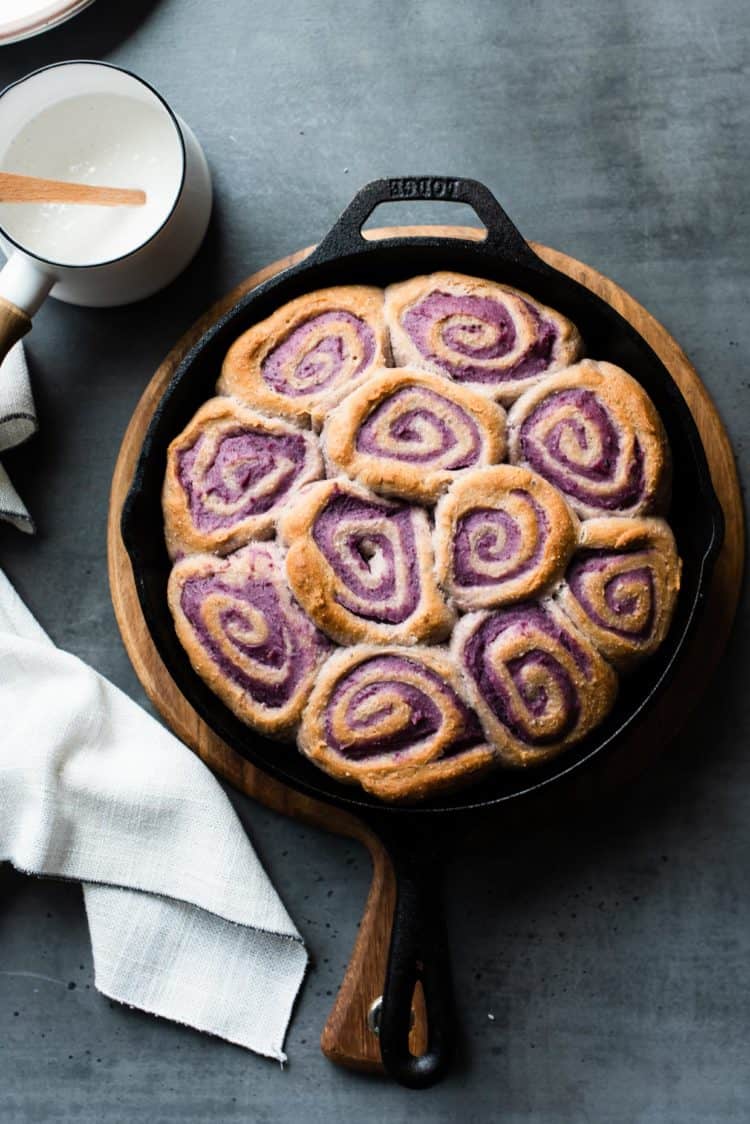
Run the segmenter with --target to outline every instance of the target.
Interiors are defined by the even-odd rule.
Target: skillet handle
[[[412,837],[408,842],[385,840],[396,872],[397,895],[384,992],[379,1017],[379,1033],[382,1062],[388,1075],[403,1085],[412,1088],[428,1088],[444,1076],[452,1056],[455,1033],[455,1017],[449,948],[440,893],[442,858],[423,842],[416,846]],[[423,1056],[417,1057],[408,1050],[414,989],[418,979],[423,989],[427,1023],[427,1048]]]
[[[440,176],[404,176],[379,179],[371,182],[361,189],[314,251],[310,261],[320,262],[362,251],[373,246],[373,241],[364,238],[361,231],[363,225],[376,207],[382,203],[431,201],[463,203],[470,206],[486,227],[487,235],[483,242],[471,241],[474,249],[481,248],[494,256],[499,255],[505,260],[544,270],[545,266],[530,247],[489,189],[477,180]]]

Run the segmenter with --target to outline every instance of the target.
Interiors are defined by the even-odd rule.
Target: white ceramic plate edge
[[[0,46],[7,45],[45,32],[73,17],[90,5],[95,0],[54,0],[34,14],[15,19],[0,16]]]

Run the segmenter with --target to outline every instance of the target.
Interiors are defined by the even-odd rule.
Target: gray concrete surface
[[[0,525],[0,563],[57,641],[89,661],[142,702],[144,698],[121,646],[110,606],[105,569],[105,517],[110,476],[121,434],[146,380],[170,345],[203,308],[254,268],[320,236],[359,185],[376,175],[417,171],[472,175],[489,183],[524,232],[590,262],[632,291],[679,338],[721,406],[743,469],[749,468],[748,351],[748,7],[742,0],[538,0],[513,6],[492,1],[253,0],[136,0],[116,5],[100,0],[85,14],[53,34],[0,51],[0,82],[64,57],[103,57],[132,68],[154,82],[198,132],[213,168],[218,203],[209,236],[196,262],[170,289],[142,306],[109,312],[46,305],[28,342],[43,433],[6,464],[40,523],[35,541]],[[555,833],[476,853],[457,864],[447,884],[464,1047],[456,1070],[441,1087],[419,1095],[329,1067],[316,1042],[348,955],[368,885],[368,859],[355,846],[285,821],[238,796],[237,807],[316,959],[289,1032],[287,1071],[236,1048],[109,1003],[93,990],[91,958],[79,887],[31,880],[0,868],[0,1120],[5,1124],[44,1121],[392,1121],[521,1121],[536,1124],[720,1124],[750,1120],[748,1057],[750,799],[747,604],[721,674],[671,756],[624,797]]]

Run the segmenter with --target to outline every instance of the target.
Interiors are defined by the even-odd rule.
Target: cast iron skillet
[[[497,813],[559,783],[606,754],[658,694],[673,673],[704,598],[712,566],[723,536],[723,520],[697,430],[680,392],[651,348],[618,313],[582,286],[545,264],[530,248],[487,188],[474,181],[443,177],[402,177],[371,182],[357,196],[310,257],[252,290],[203,336],[181,363],[153,417],[123,511],[121,532],[131,561],[143,614],[159,653],[177,685],[210,727],[225,741],[254,764],[299,791],[359,815],[382,837],[394,863],[399,885],[380,1023],[380,1047],[386,1072],[405,1085],[424,1088],[440,1078],[448,1065],[453,1039],[453,1009],[448,948],[439,900],[439,839],[446,831],[475,825],[479,815]],[[413,808],[387,807],[358,790],[339,784],[308,762],[295,748],[268,741],[241,723],[195,674],[175,634],[165,595],[170,565],[164,546],[160,496],[167,447],[203,401],[212,395],[224,353],[239,334],[289,300],[323,286],[357,283],[383,285],[436,269],[459,271],[518,286],[571,318],[583,333],[587,354],[619,364],[635,376],[653,400],[666,426],[674,459],[674,487],[670,518],[684,566],[682,587],[672,628],[662,648],[643,670],[623,682],[620,696],[611,716],[582,743],[539,770],[500,772],[465,791]],[[452,200],[470,205],[488,229],[484,242],[435,237],[400,237],[368,242],[360,229],[378,203],[406,199]],[[415,1059],[408,1050],[411,1002],[416,979],[422,981],[428,1013],[428,1052]]]

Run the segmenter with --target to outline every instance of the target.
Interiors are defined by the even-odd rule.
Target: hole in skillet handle
[[[424,201],[445,203],[452,202],[469,205],[486,228],[486,239],[471,242],[472,247],[494,257],[500,255],[504,260],[547,272],[549,268],[533,251],[488,188],[476,180],[463,178],[434,176],[403,176],[379,179],[371,182],[360,190],[309,258],[308,263],[319,263],[361,252],[364,248],[381,246],[385,240],[366,239],[361,232],[363,226],[377,206],[391,202],[408,203]]]
[[[385,983],[378,1023],[381,1058],[387,1074],[405,1087],[420,1089],[431,1087],[445,1075],[452,1060],[455,1035],[455,1013],[449,947],[440,890],[443,868],[443,850],[447,841],[436,831],[416,835],[413,830],[400,831],[390,824],[386,830],[378,829],[393,863],[397,885],[397,893]],[[422,987],[427,1024],[427,1046],[424,1055],[414,1056],[409,1047],[415,986],[419,980]]]

